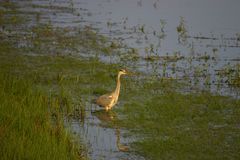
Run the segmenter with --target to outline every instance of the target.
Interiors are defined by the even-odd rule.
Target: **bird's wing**
[[[105,107],[109,105],[112,101],[113,100],[113,96],[110,94],[106,94],[101,96],[96,100],[96,102],[97,104],[103,107]]]

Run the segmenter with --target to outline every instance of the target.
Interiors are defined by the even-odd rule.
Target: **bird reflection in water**
[[[96,116],[101,122],[107,123],[112,125],[115,130],[116,140],[116,145],[119,151],[125,152],[129,151],[129,147],[125,145],[121,144],[120,138],[121,138],[120,134],[120,130],[118,125],[116,123],[117,119],[118,121],[117,115],[114,111],[110,110],[111,111],[100,110],[98,111],[92,112],[92,115]]]

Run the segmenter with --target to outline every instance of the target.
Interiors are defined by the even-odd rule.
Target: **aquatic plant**
[[[179,24],[176,29],[178,34],[178,42],[181,44],[186,45],[188,36],[188,32],[186,27],[186,23],[183,17],[180,17],[180,21]]]

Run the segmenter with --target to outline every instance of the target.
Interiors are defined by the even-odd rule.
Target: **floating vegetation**
[[[188,36],[187,28],[186,27],[186,23],[183,17],[180,17],[180,21],[179,24],[176,29],[178,34],[178,42],[181,44],[186,45]]]
[[[159,36],[158,34],[159,39],[163,39],[167,36],[165,31],[165,27],[167,23],[166,20],[160,19],[160,31]]]
[[[228,65],[224,67],[220,70],[218,71],[218,75],[229,85],[235,87],[240,87],[240,64],[239,64],[232,66],[233,65]]]
[[[176,62],[180,60],[183,60],[184,58],[184,56],[182,56],[177,52],[175,52],[174,55],[169,55],[167,52],[166,55],[162,56],[154,55],[147,56],[143,59],[153,61],[157,60],[169,62]]]
[[[1,29],[4,29],[5,25],[11,25],[11,26],[23,23],[25,21],[24,17],[20,17],[18,13],[17,6],[16,7],[15,3],[8,1],[1,1],[0,4],[0,26],[4,28]]]
[[[70,1],[70,5],[69,7],[65,6],[61,6],[50,4],[52,5],[42,5],[38,4],[40,5],[36,4],[31,4],[31,7],[35,8],[46,9],[50,9],[55,11],[64,12],[62,11],[67,12],[73,13],[74,9],[73,7],[73,3],[71,2]]]

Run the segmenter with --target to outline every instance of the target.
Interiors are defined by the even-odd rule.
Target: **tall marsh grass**
[[[63,122],[60,113],[55,116],[59,118],[53,119],[49,111],[50,108],[59,108],[60,103],[57,97],[53,98],[46,96],[38,90],[33,89],[33,83],[30,79],[13,76],[8,73],[0,72],[0,143],[0,155],[2,160],[15,159],[50,159],[48,160],[57,159],[81,159],[78,149],[70,139],[70,135],[63,129]]]

